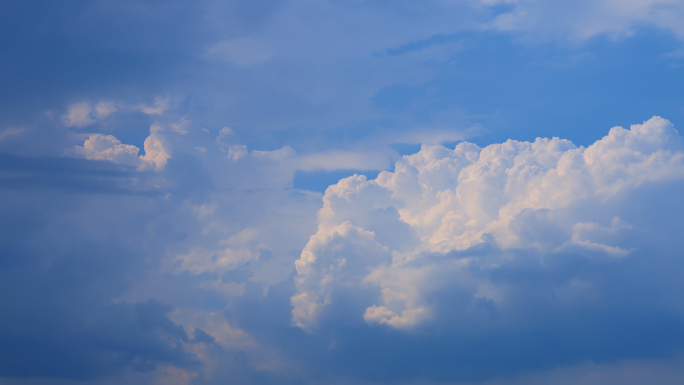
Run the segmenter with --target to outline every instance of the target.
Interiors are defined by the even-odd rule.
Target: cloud
[[[95,123],[95,119],[91,116],[92,108],[90,104],[86,102],[80,102],[82,103],[77,103],[70,106],[68,111],[61,119],[65,126],[70,127],[75,127],[80,128]]]
[[[298,161],[298,169],[307,171],[320,170],[357,169],[358,170],[382,170],[388,168],[390,160],[390,153],[379,151],[356,152],[350,151],[338,151],[332,150],[332,151],[312,153],[301,156]]]
[[[424,146],[417,154],[405,156],[396,163],[394,172],[381,172],[375,180],[367,180],[363,175],[346,178],[327,189],[318,217],[319,229],[311,238],[297,262],[296,293],[292,298],[292,323],[310,331],[324,320],[325,308],[336,308],[335,297],[339,300],[359,291],[365,293],[351,309],[368,324],[382,324],[399,329],[412,329],[428,321],[442,322],[447,304],[438,299],[448,293],[470,296],[472,302],[481,298],[504,310],[511,302],[511,288],[506,284],[485,277],[508,266],[513,270],[523,250],[539,259],[558,258],[562,255],[586,255],[600,259],[629,258],[631,252],[644,252],[625,238],[632,228],[644,224],[627,222],[621,217],[629,215],[632,195],[641,188],[684,179],[684,142],[670,122],[658,116],[628,129],[614,126],[606,137],[585,148],[576,146],[568,140],[539,138],[531,143],[510,140],[482,148],[467,142],[459,143],[453,150],[440,146]],[[582,287],[592,292],[591,282],[568,288],[581,296]],[[667,215],[675,217],[681,214],[673,212]]]
[[[87,101],[76,103],[70,106],[66,114],[61,117],[62,123],[67,127],[71,127],[82,128],[96,123],[106,118],[119,111],[139,111],[149,115],[161,115],[170,109],[170,96],[162,97],[156,97],[153,105],[149,106],[145,104],[134,105],[134,106],[108,101],[101,101],[94,105]],[[182,120],[174,128],[181,134],[184,130],[184,126],[185,122]]]
[[[24,132],[24,128],[19,128],[12,127],[4,129],[0,132],[0,141],[2,141],[9,137],[16,136]]]
[[[83,146],[76,146],[73,152],[77,155],[87,159],[100,160],[105,160],[120,164],[124,164],[134,166],[138,166],[142,163],[138,156],[139,148],[132,145],[123,144],[112,135],[93,134],[84,142]]]
[[[228,149],[228,153],[227,157],[231,160],[236,161],[248,155],[247,145],[231,145]]]
[[[544,1],[486,1],[488,8],[476,1],[378,2],[181,2],[74,2],[31,9],[17,1],[7,8],[6,35],[23,44],[7,44],[5,127],[33,127],[20,135],[4,137],[2,149],[25,155],[60,155],[66,147],[81,159],[1,156],[0,169],[2,204],[0,351],[13,353],[5,361],[23,383],[61,383],[79,376],[111,383],[136,383],[118,375],[129,373],[143,383],[443,383],[503,376],[510,379],[525,371],[561,367],[555,377],[536,379],[536,383],[559,383],[565,366],[593,360],[602,372],[617,359],[632,356],[665,357],[682,353],[681,248],[681,185],[667,184],[679,180],[678,136],[657,120],[630,130],[616,130],[590,150],[559,139],[503,143],[483,148],[466,143],[448,148],[434,144],[464,140],[474,132],[462,129],[482,125],[480,144],[508,137],[511,127],[530,127],[514,134],[525,139],[540,132],[556,135],[581,120],[594,122],[577,128],[572,138],[594,141],[594,125],[677,109],[671,95],[678,77],[644,65],[673,44],[658,37],[612,45],[602,39],[586,46],[594,64],[549,71],[530,62],[568,54],[562,43],[521,49],[509,37],[582,41],[595,36],[624,36],[655,25],[676,30],[677,13],[630,7],[648,2],[575,2],[571,7]],[[293,188],[293,172],[306,169],[315,177],[346,168],[392,170],[371,181],[360,177],[336,180],[325,195]],[[59,112],[53,122],[34,108],[87,95],[93,98]],[[395,142],[425,144],[419,153],[401,159],[387,146]],[[624,374],[620,366],[606,381],[617,382]],[[173,88],[177,98],[154,97]],[[634,55],[635,45],[656,50]],[[81,126],[88,135],[72,134]]]
[[[163,170],[169,158],[171,157],[168,151],[164,146],[163,141],[159,133],[162,129],[157,124],[151,127],[150,135],[145,139],[144,144],[145,155],[138,155],[140,149],[134,145],[124,144],[112,135],[96,134],[91,134],[85,141],[83,146],[76,146],[65,153],[88,159],[95,160],[106,160],[114,163],[138,167],[139,170],[152,170],[159,171]]]
[[[509,11],[502,13],[495,17],[491,26],[499,30],[526,34],[534,40],[557,39],[575,41],[581,41],[600,35],[607,35],[613,37],[630,36],[646,24],[671,32],[680,39],[684,39],[684,28],[681,23],[684,18],[684,7],[679,1],[667,0],[640,0],[624,2],[608,0],[592,1],[575,1],[572,5],[548,1],[513,0],[509,1],[482,2],[487,6],[504,3],[513,8]]]
[[[682,348],[677,309],[675,292],[681,265],[667,254],[681,245],[672,237],[681,231],[678,219],[683,207],[671,205],[683,176],[683,141],[668,121],[657,117],[628,129],[616,127],[587,149],[557,138],[528,142],[508,141],[481,148],[466,141],[455,146],[423,145],[418,153],[399,158],[392,172],[381,172],[374,181],[356,175],[329,186],[325,195],[292,189],[293,173],[302,167],[343,167],[356,158],[360,165],[379,164],[390,155],[335,151],[301,155],[288,145],[269,151],[247,149],[229,128],[215,138],[194,128],[190,119],[152,124],[144,153],[110,135],[90,134],[76,150],[78,156],[164,172],[140,173],[102,162],[64,158],[58,161],[91,167],[82,172],[89,181],[108,181],[134,189],[150,188],[155,194],[97,194],[71,196],[58,189],[28,189],[45,205],[53,194],[69,201],[33,211],[45,213],[44,220],[22,219],[26,207],[4,220],[8,223],[39,223],[31,236],[14,240],[3,251],[36,247],[36,265],[17,278],[36,285],[27,275],[47,265],[51,281],[32,292],[68,308],[50,332],[61,337],[55,344],[64,347],[76,335],[61,325],[97,323],[88,338],[103,342],[94,352],[78,342],[79,353],[124,356],[123,361],[98,361],[92,379],[131,370],[148,377],[140,383],[177,380],[195,383],[219,383],[239,377],[241,383],[310,383],[319,374],[322,383],[392,382],[481,380],[591,361],[602,363],[629,358],[652,357]],[[69,305],[88,305],[94,288],[93,302],[117,305],[84,313]],[[18,171],[3,169],[2,194],[11,190]],[[38,312],[16,303],[17,318],[36,319]],[[56,299],[45,294],[53,287],[64,287],[68,281],[79,296],[62,289]],[[53,174],[50,159],[41,164],[40,180]],[[71,378],[76,370],[47,372],[56,378]],[[17,329],[15,320],[11,327],[0,326],[0,337]],[[22,163],[18,169],[33,177],[38,172]],[[231,157],[231,146],[241,146],[238,159]],[[76,173],[67,169],[55,186]],[[50,240],[35,246],[32,239]],[[373,360],[372,368],[358,363]],[[54,250],[62,250],[57,264]],[[667,212],[653,206],[662,202]],[[30,337],[24,330],[20,342]]]
[[[99,102],[94,107],[88,102],[80,102],[70,106],[66,114],[62,116],[61,120],[66,127],[72,127],[81,128],[95,123],[100,120],[105,118],[120,109],[112,102]]]
[[[3,176],[8,179],[39,177],[42,184],[32,184],[18,190],[6,181],[1,182],[0,195],[4,203],[1,224],[6,229],[1,236],[0,284],[4,315],[0,328],[0,376],[36,379],[71,379],[84,381],[114,375],[127,368],[147,373],[160,364],[189,369],[198,364],[194,356],[183,349],[190,341],[183,328],[167,318],[172,306],[155,300],[112,303],[112,298],[127,290],[125,280],[140,275],[141,260],[158,258],[154,252],[142,253],[125,229],[136,225],[129,213],[145,211],[146,203],[154,202],[156,195],[136,195],[112,188],[127,184],[132,187],[146,179],[83,160],[26,157],[3,161]],[[113,201],[125,202],[122,208],[111,210]],[[114,210],[123,216],[114,220]],[[23,222],[27,225],[20,228],[13,225]],[[74,184],[75,189],[64,188]]]
[[[145,139],[144,144],[145,155],[140,156],[142,163],[140,167],[142,169],[152,169],[158,171],[162,170],[171,156],[168,151],[164,146],[163,139],[159,133],[159,126],[153,125],[150,130],[150,135]]]
[[[217,138],[216,137],[217,142],[219,142],[224,138],[232,136],[234,134],[233,130],[229,127],[223,127],[219,132],[219,134]]]
[[[291,174],[296,170],[312,171],[323,170],[327,171],[345,169],[370,170],[379,170],[388,168],[393,153],[388,147],[382,150],[350,151],[331,150],[320,152],[313,152],[300,155],[290,146],[286,145],[278,149],[270,151],[254,150],[250,151],[246,145],[237,143],[238,138],[230,127],[223,127],[215,140],[221,151],[228,153],[226,158],[235,161],[249,157],[259,162],[275,162],[288,169]]]
[[[159,96],[156,97],[153,105],[149,106],[145,104],[141,104],[132,108],[140,111],[148,115],[161,115],[165,112],[170,108],[170,100],[171,100],[169,96],[163,97]]]
[[[86,159],[3,156],[0,162],[0,194],[3,207],[0,253],[0,284],[3,309],[10,312],[0,324],[0,378],[16,377],[18,382],[121,381],[129,371],[142,378],[137,383],[168,383],[183,379],[205,383],[240,378],[241,383],[255,383],[249,378],[260,370],[282,369],[278,352],[260,346],[249,334],[234,326],[214,307],[203,308],[204,297],[226,299],[251,289],[238,275],[242,274],[253,284],[273,281],[269,269],[287,277],[289,271],[279,272],[287,258],[290,271],[294,268],[287,253],[305,243],[305,233],[312,231],[301,219],[289,219],[278,204],[289,197],[284,190],[269,191],[267,199],[233,189],[212,195],[212,180],[203,166],[182,152],[167,160],[162,173],[141,173]],[[102,156],[113,162],[136,161],[137,148],[131,149],[113,137],[94,133],[80,148],[91,156]],[[151,137],[174,149],[187,138],[162,124],[150,132]],[[175,276],[159,269],[166,257],[189,254],[207,259],[188,260]],[[245,259],[230,265],[222,259],[212,265],[212,254],[185,251],[218,247]],[[310,199],[304,205],[301,197],[291,200],[286,209],[301,214],[300,206],[306,206],[307,217],[314,215],[319,200]],[[187,291],[193,299],[177,306],[176,290]],[[268,215],[254,215],[253,209],[260,203]],[[237,166],[227,177],[228,181],[240,176]],[[146,153],[156,160],[150,147],[146,146]],[[158,291],[167,284],[176,289]],[[233,166],[231,162],[218,158],[224,165]],[[13,226],[24,221],[28,226]],[[280,235],[284,229],[290,236]]]
[[[117,106],[112,102],[98,102],[100,103],[96,104],[94,108],[96,116],[100,119],[102,119],[107,117],[118,110]]]

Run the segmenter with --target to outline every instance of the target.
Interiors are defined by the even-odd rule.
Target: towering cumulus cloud
[[[515,320],[521,314],[520,297],[526,291],[523,277],[532,269],[543,273],[530,281],[535,293],[549,293],[546,305],[572,307],[574,303],[587,303],[602,296],[606,283],[579,267],[565,270],[561,276],[545,269],[555,260],[580,261],[615,265],[643,254],[651,233],[635,212],[639,193],[649,188],[665,189],[684,177],[684,143],[670,122],[658,116],[628,129],[614,126],[606,137],[585,148],[559,138],[521,142],[512,140],[482,148],[463,141],[452,150],[441,146],[423,146],[418,153],[399,159],[393,172],[382,172],[374,181],[362,176],[347,177],[326,190],[317,233],[311,237],[296,264],[296,294],[291,298],[293,323],[310,332],[330,321],[340,306],[364,323],[408,330],[426,324],[457,328],[483,322],[492,311],[501,319]],[[677,213],[664,213],[667,218]]]

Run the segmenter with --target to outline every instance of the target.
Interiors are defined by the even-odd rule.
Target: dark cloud
[[[146,175],[136,174],[133,168],[117,165],[104,161],[91,161],[73,158],[41,157],[29,157],[0,153],[0,189],[15,190],[39,191],[52,190],[58,193],[141,195],[153,196],[162,194],[162,192],[144,183],[141,185],[137,179],[146,179]]]
[[[143,275],[145,264],[158,258],[158,254],[146,252],[140,245],[140,237],[131,238],[129,232],[146,225],[129,219],[116,223],[111,221],[112,210],[106,206],[116,201],[128,207],[144,204],[160,194],[156,192],[133,190],[133,172],[106,163],[64,158],[30,158],[2,155],[0,166],[3,174],[0,194],[3,204],[0,210],[0,303],[4,312],[0,324],[1,376],[78,378],[85,379],[115,373],[124,368],[151,370],[159,363],[171,363],[179,367],[195,366],[195,359],[183,350],[182,344],[189,341],[182,327],[173,323],[166,315],[172,308],[155,300],[142,303],[111,303],[116,297],[122,295],[129,286],[127,280]]]

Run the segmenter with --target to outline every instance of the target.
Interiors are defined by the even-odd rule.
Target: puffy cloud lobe
[[[263,251],[269,248],[259,240],[259,232],[255,229],[245,229],[223,241],[228,247],[217,252],[199,252],[195,251],[185,255],[181,255],[176,258],[179,264],[176,269],[177,273],[185,271],[198,275],[203,273],[212,272],[224,273],[235,269],[243,264],[258,260],[260,255]]]
[[[140,111],[148,115],[161,115],[165,112],[170,108],[170,102],[171,100],[169,96],[163,97],[160,96],[155,98],[154,104],[151,107],[145,104],[141,104],[131,108]]]
[[[107,160],[116,163],[137,166],[142,162],[138,156],[139,148],[133,145],[123,144],[115,137],[111,135],[93,134],[84,142],[83,146],[77,146],[74,150],[75,153],[87,159],[100,160]]]
[[[85,141],[83,146],[77,146],[70,151],[75,155],[86,159],[99,160],[106,160],[114,163],[128,165],[138,167],[139,170],[152,170],[159,171],[163,169],[171,156],[165,148],[160,137],[156,134],[159,130],[158,126],[152,125],[151,134],[146,139],[144,143],[145,154],[138,156],[139,148],[133,145],[125,144],[121,143],[114,135],[92,134]]]
[[[161,170],[165,167],[167,160],[171,157],[163,145],[162,138],[158,135],[152,126],[151,133],[146,139],[144,143],[145,155],[140,156],[142,163],[140,167],[142,169],[152,169],[157,171]]]
[[[66,114],[62,118],[63,123],[68,127],[83,127],[94,123],[95,121],[91,116],[91,108],[90,103],[78,103],[71,106]]]
[[[412,328],[440,312],[439,294],[451,290],[458,290],[505,307],[506,288],[488,279],[476,276],[471,270],[492,271],[520,259],[518,250],[528,250],[542,258],[563,253],[589,254],[601,258],[625,258],[633,249],[619,244],[622,234],[632,226],[619,218],[630,204],[619,197],[632,192],[643,184],[684,179],[684,143],[670,122],[659,116],[628,129],[613,127],[607,136],[586,148],[576,146],[568,140],[539,138],[532,143],[511,140],[482,148],[467,142],[460,143],[453,150],[440,146],[423,146],[420,152],[404,157],[397,162],[394,172],[383,172],[373,181],[361,176],[350,177],[327,189],[319,215],[319,230],[311,238],[296,264],[298,294],[292,297],[293,324],[310,330],[319,323],[324,308],[336,306],[331,299],[351,288],[365,291],[371,304],[359,313],[369,324],[378,323],[397,328]]]
[[[389,262],[391,258],[387,247],[380,244],[375,240],[375,234],[352,225],[348,220],[333,228],[320,231],[313,236],[302,252],[301,258],[295,262],[299,275],[296,280],[300,293],[292,297],[292,302],[295,307],[293,311],[294,324],[303,328],[311,328],[323,306],[330,303],[331,288],[344,284],[361,284],[362,277],[354,273],[382,262]]]
[[[81,128],[95,123],[99,120],[104,119],[119,109],[113,102],[100,102],[93,107],[89,102],[80,102],[70,106],[68,112],[62,116],[62,121],[65,126]]]
[[[148,115],[161,115],[171,108],[171,98],[168,96],[165,97],[157,96],[152,106],[141,104],[133,106],[109,101],[101,101],[94,105],[86,101],[73,104],[69,107],[67,112],[61,118],[62,123],[67,127],[73,127],[80,128],[94,124],[102,120],[119,111],[139,111]],[[182,133],[183,129],[183,119],[179,126],[174,126],[175,129]]]

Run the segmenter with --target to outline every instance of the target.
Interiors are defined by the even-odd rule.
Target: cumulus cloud
[[[139,148],[133,145],[124,144],[113,135],[96,134],[92,134],[85,141],[83,146],[76,146],[66,153],[87,159],[98,160],[105,160],[110,162],[138,167],[139,170],[152,170],[159,171],[163,170],[170,156],[168,150],[164,147],[163,140],[158,134],[160,130],[159,126],[153,124],[150,135],[144,140],[144,146],[145,154],[138,156]]]
[[[141,169],[152,169],[158,171],[162,170],[165,166],[167,161],[171,156],[164,147],[161,138],[152,134],[146,138],[144,145],[145,155],[139,156],[142,162]]]
[[[74,153],[87,159],[100,160],[105,160],[120,164],[138,166],[141,162],[138,156],[139,148],[133,145],[123,144],[115,137],[111,135],[93,134],[84,142],[83,146],[78,146],[74,148]]]
[[[684,179],[684,142],[670,122],[660,117],[627,128],[615,127],[604,138],[585,148],[576,146],[568,140],[539,138],[531,143],[511,140],[482,148],[463,141],[453,149],[424,145],[418,153],[405,156],[396,163],[394,172],[381,172],[375,180],[368,180],[363,176],[351,176],[328,188],[318,217],[319,227],[297,261],[296,294],[291,298],[293,323],[307,330],[315,329],[326,309],[336,307],[335,299],[360,291],[366,293],[353,310],[369,324],[382,324],[401,329],[413,328],[443,313],[445,304],[436,298],[454,289],[505,308],[509,290],[503,285],[481,276],[482,271],[495,271],[519,262],[521,249],[542,259],[563,254],[584,255],[611,260],[628,258],[633,249],[624,238],[633,225],[622,219],[632,204],[624,197],[644,186]],[[557,290],[585,290],[592,284],[576,280],[565,289],[557,282]]]

